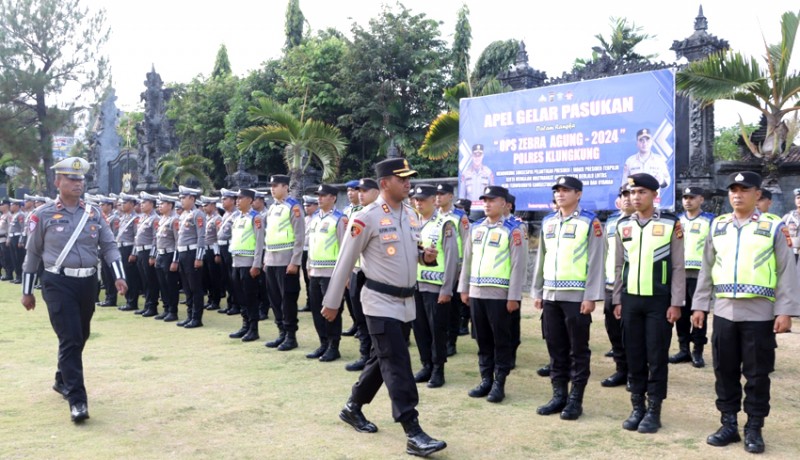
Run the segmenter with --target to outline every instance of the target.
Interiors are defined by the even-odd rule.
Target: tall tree
[[[299,45],[303,39],[303,30],[305,22],[305,18],[299,6],[299,0],[289,0],[286,11],[285,29],[286,39],[284,48],[287,50]]]
[[[225,78],[231,76],[232,72],[231,64],[229,59],[227,50],[226,46],[223,44],[221,44],[216,57],[213,70],[211,76],[214,79],[221,78]]]
[[[483,92],[483,87],[498,76],[502,72],[507,70],[511,64],[515,62],[517,54],[519,50],[519,41],[512,39],[506,40],[498,40],[491,43],[485,48],[477,60],[472,75],[472,88],[475,94],[479,94]]]
[[[784,119],[789,113],[800,111],[800,73],[790,67],[793,49],[800,24],[800,13],[786,12],[781,17],[781,42],[772,45],[764,44],[765,50],[763,66],[756,58],[747,58],[739,52],[723,52],[712,54],[708,58],[691,63],[676,75],[676,85],[679,90],[706,104],[710,104],[719,99],[738,101],[756,109],[766,118],[766,138],[760,146],[749,140],[744,124],[740,122],[743,137],[753,155],[761,159],[767,171],[765,185],[779,192],[778,176],[779,167],[785,157],[787,138],[791,140],[796,136],[797,123],[787,124]]]
[[[104,9],[93,13],[78,0],[0,0],[0,105],[13,106],[25,114],[19,119],[37,130],[38,138],[37,152],[42,160],[49,194],[54,192],[53,155],[53,133],[64,125],[64,115],[54,116],[54,97],[58,96],[59,108],[70,116],[78,107],[78,102],[88,93],[96,93],[106,80],[107,59],[99,52],[108,39],[109,30],[106,26]]]
[[[455,30],[452,52],[452,61],[453,65],[452,76],[453,85],[463,82],[469,83],[469,71],[470,59],[469,50],[471,46],[472,35],[469,20],[469,7],[464,3],[459,10]]]
[[[194,154],[185,155],[180,152],[170,152],[159,158],[157,166],[158,175],[160,184],[171,189],[177,188],[179,185],[186,184],[189,180],[194,180],[205,190],[211,190],[213,186],[212,180],[206,172],[214,167],[214,163],[207,158],[200,155]]]
[[[656,37],[642,32],[643,27],[637,26],[634,22],[630,22],[625,18],[610,17],[610,22],[611,29],[608,39],[601,34],[594,35],[600,45],[592,48],[593,52],[591,58],[587,59],[576,59],[574,68],[580,68],[591,62],[596,61],[604,56],[613,61],[618,62],[636,62],[647,61],[658,56],[654,54],[648,55],[643,55],[638,53],[635,48],[644,41]]]

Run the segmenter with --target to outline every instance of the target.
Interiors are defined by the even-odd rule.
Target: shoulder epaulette
[[[300,204],[299,201],[292,197],[288,197],[285,199],[285,203],[291,208],[295,206]]]

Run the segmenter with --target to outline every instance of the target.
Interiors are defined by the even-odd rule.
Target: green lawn
[[[57,342],[41,298],[34,312],[26,312],[19,302],[21,286],[0,283],[0,459],[16,459],[305,458],[309,459],[378,458],[406,458],[402,428],[391,420],[390,404],[384,389],[364,412],[381,430],[376,434],[360,434],[338,420],[338,413],[358,375],[344,371],[343,365],[357,357],[356,339],[343,338],[342,360],[325,364],[303,357],[318,345],[309,313],[300,313],[300,348],[286,353],[264,348],[263,341],[275,337],[274,323],[261,324],[262,341],[246,344],[226,337],[241,324],[239,319],[211,312],[204,314],[204,328],[189,330],[109,308],[98,308],[92,324],[93,332],[83,355],[91,419],[79,427],[70,423],[67,404],[51,388],[56,361]],[[446,385],[438,390],[420,386],[420,422],[428,433],[449,443],[436,458],[738,458],[748,457],[740,443],[723,449],[707,446],[704,438],[718,427],[709,350],[705,353],[710,366],[699,370],[686,364],[670,367],[670,393],[663,410],[663,429],[653,436],[623,431],[621,423],[629,414],[628,394],[621,388],[605,389],[598,382],[613,371],[613,362],[602,355],[609,348],[599,307],[594,316],[592,343],[592,377],[586,395],[584,414],[576,423],[536,415],[535,408],[550,399],[550,382],[535,375],[535,369],[546,362],[546,349],[541,337],[538,316],[527,299],[523,308],[523,341],[516,371],[508,379],[506,400],[497,406],[465,395],[478,381],[476,347],[470,339],[461,336],[457,355],[446,364]],[[777,366],[772,383],[773,409],[764,429],[768,458],[797,458],[800,447],[800,333],[780,335]],[[416,364],[416,347],[410,350]]]

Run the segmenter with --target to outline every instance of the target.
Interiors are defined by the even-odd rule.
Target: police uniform
[[[429,388],[441,387],[445,383],[444,368],[447,359],[448,329],[451,306],[451,301],[439,302],[441,296],[452,297],[457,287],[457,279],[459,275],[458,240],[453,221],[435,208],[429,218],[420,215],[420,242],[422,247],[435,247],[437,251],[436,266],[417,265],[417,290],[415,294],[416,318],[412,324],[421,362],[424,367],[414,376],[417,383],[427,382]],[[436,194],[436,186],[421,184],[415,187],[415,198],[429,198]]]
[[[227,293],[226,308],[218,310],[219,313],[227,313],[228,309],[233,305],[238,305],[236,294],[237,289],[232,284],[231,280],[233,275],[232,256],[229,249],[230,241],[232,237],[232,227],[234,220],[241,213],[236,207],[236,201],[238,193],[235,191],[222,188],[220,191],[222,200],[228,199],[232,199],[234,203],[230,211],[226,210],[221,220],[217,234],[217,242],[219,249],[222,262],[222,276],[223,294]]]
[[[13,266],[8,240],[8,232],[10,224],[10,219],[11,215],[8,209],[10,202],[9,198],[4,198],[0,203],[0,207],[3,207],[0,217],[0,265],[3,270],[1,281],[8,281],[13,280]]]
[[[108,264],[103,261],[101,264],[101,277],[105,292],[105,297],[103,301],[96,304],[101,307],[113,307],[117,306],[117,291],[114,282],[114,277],[113,268]],[[112,232],[116,242],[120,221],[119,216],[113,208],[116,200],[106,196],[102,196],[98,198],[101,204],[111,205],[111,210],[107,215],[104,211],[103,216]]]
[[[334,361],[340,357],[339,345],[342,333],[342,316],[340,311],[334,321],[328,321],[321,315],[322,301],[330,286],[332,272],[340,251],[340,246],[345,234],[348,222],[348,217],[334,207],[326,212],[320,207],[312,217],[308,225],[309,245],[309,254],[307,263],[309,274],[309,304],[315,327],[320,343],[317,349],[305,356],[310,359],[318,359],[323,362]],[[337,195],[338,191],[335,187],[325,184],[321,184],[316,192],[317,195]]]
[[[679,344],[679,352],[669,358],[670,363],[692,362],[694,367],[704,367],[703,350],[707,340],[707,332],[705,327],[692,327],[691,321],[692,307],[692,299],[696,288],[698,275],[702,265],[704,247],[711,223],[714,218],[713,214],[701,211],[694,218],[690,218],[685,212],[679,215],[684,234],[686,285],[686,302],[683,306],[681,316],[675,325],[676,332]],[[704,194],[704,190],[699,187],[688,187],[683,190],[683,196],[700,196]],[[695,346],[690,352],[690,343]]]
[[[650,151],[645,158],[638,152],[628,157],[625,162],[623,168],[623,182],[631,175],[642,173],[648,174],[654,177],[658,181],[660,189],[670,186],[670,175],[666,160],[660,153]],[[651,131],[645,128],[637,131],[637,141],[643,137],[651,138]]]
[[[296,332],[298,328],[297,319],[297,302],[300,290],[299,275],[305,231],[303,213],[299,202],[288,195],[284,200],[275,200],[269,208],[267,213],[266,246],[264,261],[269,299],[276,316],[275,320],[279,330],[279,338],[266,344],[271,348],[276,347],[281,351],[290,350],[297,347]],[[289,184],[290,178],[285,175],[273,175],[269,184]],[[294,274],[286,273],[289,265],[298,266],[298,272]]]
[[[252,208],[244,213],[238,210],[231,226],[230,252],[232,259],[231,284],[233,288],[237,290],[235,297],[240,307],[243,322],[240,330],[230,333],[228,337],[248,342],[259,339],[259,312],[258,285],[261,278],[263,254],[265,242],[265,225],[264,218]],[[242,189],[237,193],[241,200],[246,198],[255,199],[255,190]]]
[[[353,336],[357,333],[358,327],[353,305],[352,297],[349,286],[345,290],[344,300],[348,313],[353,321],[351,327],[343,332],[342,335],[349,336]],[[348,221],[352,219],[352,215],[364,208],[360,203],[354,203],[350,202],[341,211],[348,220]],[[345,185],[348,192],[351,190],[357,190],[360,182],[359,180],[350,180]]]
[[[617,212],[608,217],[605,228],[606,246],[605,273],[604,310],[604,324],[611,346],[611,352],[615,365],[615,373],[600,382],[603,387],[615,387],[627,384],[628,366],[623,341],[622,327],[621,320],[616,318],[614,314],[613,289],[615,278],[615,263],[617,222],[628,214]],[[619,197],[627,191],[627,185],[620,187]]]
[[[550,358],[550,374],[553,390],[552,401],[536,410],[541,416],[561,412],[561,419],[575,420],[581,415],[584,390],[589,378],[591,351],[589,347],[591,312],[582,312],[582,302],[595,302],[603,299],[604,245],[602,227],[596,216],[578,206],[570,215],[563,215],[561,210],[543,218],[533,281],[532,298],[543,300],[543,313],[547,318],[546,342]],[[554,191],[560,188],[582,191],[583,183],[575,177],[561,176],[552,187]],[[567,398],[567,384],[571,381],[572,387]]]
[[[494,184],[494,178],[492,170],[483,164],[478,169],[470,165],[462,173],[460,182],[464,187],[464,191],[462,197],[474,202],[478,200],[482,192],[486,187]],[[477,144],[473,146],[472,154],[477,154],[484,155],[484,150],[483,145]]]
[[[207,310],[220,310],[219,304],[224,292],[223,289],[223,269],[220,248],[218,244],[218,229],[222,221],[222,217],[217,210],[216,205],[219,199],[215,197],[201,196],[202,208],[213,203],[215,206],[211,213],[206,213],[205,230],[205,252],[203,260],[203,284],[208,295],[208,302],[203,306]]]
[[[137,258],[136,262],[142,284],[142,289],[145,299],[144,310],[134,312],[144,317],[158,316],[159,285],[155,266],[150,264],[150,257],[154,258],[156,254],[156,236],[159,226],[159,216],[155,210],[158,197],[141,191],[140,196],[141,201],[147,200],[152,203],[153,209],[150,213],[142,215],[139,225],[137,226],[134,244],[134,253]]]
[[[270,309],[272,309],[268,292],[266,270],[262,268],[259,284],[258,282],[259,290],[258,294],[259,302],[259,316],[260,320],[264,320],[268,318],[268,313]],[[255,198],[253,208],[261,216],[263,221],[266,225],[269,208],[266,205],[266,193],[258,190],[256,190]],[[239,309],[236,305],[233,310],[228,312],[228,314],[239,314]],[[282,316],[280,322],[276,316],[275,322],[279,329],[282,325]],[[255,203],[261,200],[261,210],[256,209]]]
[[[661,402],[667,397],[668,355],[673,327],[667,319],[667,310],[672,306],[682,306],[685,301],[685,271],[683,233],[679,219],[673,214],[655,209],[650,218],[640,217],[638,211],[617,221],[615,257],[615,280],[613,298],[614,306],[621,305],[624,344],[628,362],[629,389],[634,413],[622,424],[625,429],[648,433],[657,431],[660,426]],[[636,187],[657,191],[660,187],[657,179],[647,173],[630,175],[628,182],[632,190]],[[647,406],[645,410],[645,392],[647,396]]]
[[[308,262],[309,236],[309,224],[312,217],[316,210],[316,208],[310,213],[308,207],[311,206],[318,207],[318,202],[317,197],[308,195],[303,195],[303,203],[305,211],[305,233],[303,249],[303,255],[301,261],[301,269],[305,288],[306,300],[303,307],[297,310],[301,312],[310,312],[311,310],[309,306],[309,280],[307,262]]]
[[[99,210],[79,200],[75,207],[65,204],[60,196],[53,203],[42,206],[35,211],[29,225],[30,236],[26,246],[27,253],[24,262],[23,302],[28,309],[35,307],[35,301],[32,293],[35,274],[40,262],[44,261],[45,269],[42,279],[42,296],[47,305],[51,324],[59,340],[58,367],[54,389],[60,393],[69,401],[72,420],[78,422],[88,419],[87,397],[83,375],[82,351],[90,334],[90,322],[93,314],[96,289],[96,267],[100,256],[113,266],[116,280],[124,280],[125,274],[112,233]],[[53,165],[56,175],[63,175],[72,180],[82,180],[89,167],[89,162],[79,158],[68,158]]]
[[[133,211],[129,213],[122,213],[120,217],[120,224],[116,239],[124,266],[128,285],[128,290],[126,296],[126,304],[117,308],[122,311],[138,311],[138,300],[141,288],[141,279],[135,259],[131,260],[132,256],[136,255],[134,251],[136,231],[140,220],[137,214]],[[121,202],[136,202],[137,197],[133,195],[129,195],[125,193],[120,193],[119,198]]]
[[[784,224],[767,218],[755,208],[750,217],[743,221],[738,219],[735,214],[724,214],[714,219],[705,242],[702,264],[693,301],[693,311],[706,313],[710,310],[712,297],[715,298],[712,341],[717,409],[721,412],[722,427],[707,439],[708,444],[722,446],[741,440],[738,430],[737,414],[742,407],[742,375],[745,379],[743,408],[748,417],[745,427],[745,450],[752,453],[764,452],[761,429],[770,411],[770,373],[774,371],[775,359],[777,317],[784,315],[791,317],[800,315],[800,305],[796,295],[800,291],[795,264],[791,254],[791,236]],[[760,188],[762,178],[756,173],[745,171],[731,174],[728,180],[728,188],[737,185],[747,188]]]
[[[797,260],[797,255],[800,250],[800,210],[794,209],[784,215],[782,219],[789,233],[792,245],[792,250]],[[794,189],[794,196],[796,197],[800,195],[800,189]]]
[[[204,295],[202,281],[202,270],[195,265],[196,261],[202,262],[205,251],[205,216],[203,211],[197,207],[190,209],[185,209],[181,215],[176,246],[177,251],[173,262],[177,262],[187,303],[187,318],[177,323],[179,327],[191,328],[202,327],[202,318],[204,307]],[[192,196],[199,200],[201,190],[179,186],[179,197]]]
[[[25,255],[25,247],[20,245],[22,238],[25,221],[25,216],[21,209],[21,205],[25,202],[23,200],[15,199],[11,199],[11,214],[9,224],[7,246],[10,252],[12,261],[12,269],[15,274],[14,278],[11,282],[14,284],[21,284],[22,280],[22,266]],[[16,210],[13,209],[16,205]]]
[[[155,266],[161,298],[164,305],[164,312],[154,318],[168,322],[177,321],[180,283],[180,276],[177,266],[173,267],[173,262],[176,258],[176,245],[180,228],[180,218],[174,211],[174,207],[177,201],[176,197],[159,193],[159,200],[173,203],[173,211],[166,215],[161,215],[156,236],[156,261]]]
[[[458,291],[463,294],[468,293],[475,337],[478,345],[478,362],[482,382],[468,394],[473,397],[482,397],[488,395],[491,402],[500,402],[504,397],[505,379],[512,369],[515,344],[512,332],[513,314],[506,309],[508,301],[521,302],[523,285],[527,267],[527,236],[516,219],[506,219],[501,215],[499,221],[491,222],[485,218],[474,224],[464,247],[463,267],[461,272]],[[508,192],[504,187],[491,186],[484,189],[480,199],[500,197],[507,198]]]

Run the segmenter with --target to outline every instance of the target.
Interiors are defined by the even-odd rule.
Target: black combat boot
[[[661,427],[661,423],[660,419],[662,399],[650,396],[648,399],[648,406],[644,417],[639,424],[637,430],[640,433],[656,433]]]
[[[321,340],[320,344],[321,345],[311,352],[307,354],[306,353],[306,358],[311,359],[318,359],[324,354],[328,347],[327,341]]]
[[[744,447],[747,452],[752,453],[763,453],[765,450],[765,444],[762,435],[761,430],[763,427],[764,421],[764,417],[749,416],[744,428]]]
[[[505,397],[504,387],[506,380],[507,374],[499,372],[495,375],[495,379],[493,383],[490,391],[487,398],[487,402],[498,403],[503,401]]]
[[[378,431],[378,427],[366,419],[361,410],[361,405],[354,402],[353,401],[351,396],[339,414],[339,418],[353,427],[357,431],[363,433],[374,433]]]
[[[351,363],[349,363],[344,367],[348,371],[359,371],[363,370],[369,357],[362,355],[359,359]]]
[[[242,323],[242,325],[240,329],[234,332],[229,334],[229,338],[234,339],[240,339],[246,335],[248,331],[249,327],[249,322],[248,320],[243,318]]]
[[[536,370],[537,375],[541,377],[549,377],[550,373],[550,365],[548,364],[543,366]]]
[[[560,415],[561,420],[577,420],[582,414],[582,405],[585,387],[585,384],[573,384],[567,400],[567,403]]]
[[[437,440],[431,437],[424,432],[420,426],[417,417],[409,421],[401,422],[407,437],[407,448],[406,452],[411,455],[422,457],[426,457],[438,451],[443,450],[447,446],[446,442]]]
[[[475,388],[471,389],[468,393],[469,396],[474,398],[483,397],[487,396],[490,392],[493,385],[493,377],[491,373],[482,374],[482,380]]]
[[[249,325],[247,333],[242,337],[242,342],[249,342],[254,341],[260,339],[258,321],[250,320]]]
[[[176,326],[180,327],[184,327],[191,322],[193,315],[192,308],[187,308],[187,316],[184,320],[176,322]]]
[[[734,442],[741,442],[741,437],[738,431],[738,422],[736,413],[722,413],[720,418],[721,426],[715,433],[707,437],[707,444],[718,447],[722,447]]]
[[[691,358],[693,367],[698,368],[702,368],[706,365],[703,357],[703,353],[704,345],[702,344],[696,344],[691,354]]]
[[[277,347],[278,351],[288,351],[294,349],[298,347],[298,343],[296,339],[296,331],[287,331],[286,337],[284,341]]]
[[[437,388],[441,387],[445,384],[444,371],[444,364],[440,364],[438,365],[434,365],[429,379],[427,385],[428,388]]]
[[[638,394],[632,393],[631,396],[632,411],[629,417],[622,424],[623,428],[630,431],[636,431],[645,415],[646,411],[645,396],[642,394]]]
[[[617,370],[614,374],[601,381],[601,385],[605,387],[613,387],[622,386],[627,383],[627,372],[625,371]]]
[[[325,352],[318,358],[322,362],[331,362],[339,359],[341,356],[339,349],[340,340],[336,339],[330,341]]]
[[[414,382],[419,383],[427,382],[430,380],[432,373],[432,364],[425,362],[423,362],[423,366],[414,376]]]
[[[265,342],[265,346],[269,348],[275,348],[279,346],[283,343],[286,338],[286,332],[281,326],[279,329],[279,334],[277,338],[271,341]]]
[[[567,391],[568,383],[564,381],[553,381],[552,383],[553,395],[550,401],[546,404],[537,408],[537,413],[540,415],[549,415],[561,412],[565,407],[567,402]]]
[[[669,363],[674,364],[682,363],[687,362],[691,362],[692,358],[689,351],[689,342],[685,343],[679,343],[679,352],[669,357]]]

